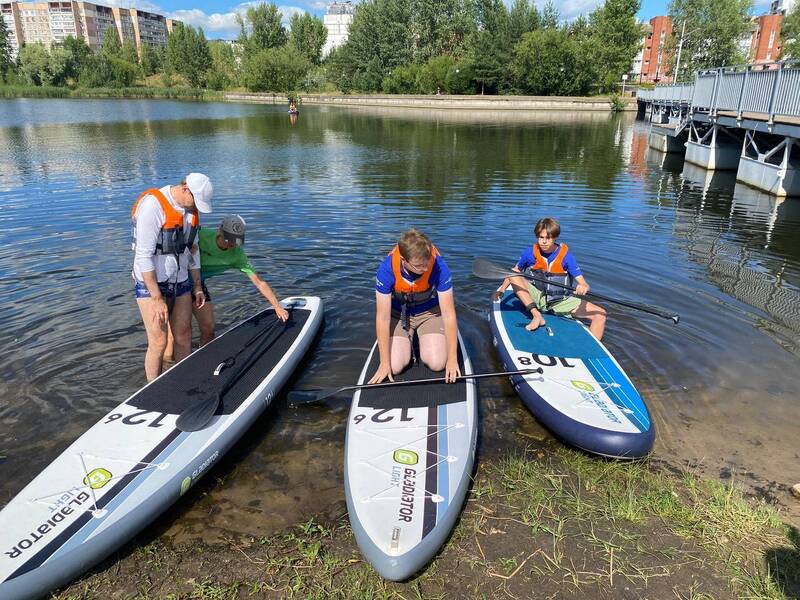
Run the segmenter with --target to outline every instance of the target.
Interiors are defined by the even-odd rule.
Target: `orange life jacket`
[[[434,245],[427,269],[419,278],[412,282],[404,278],[401,269],[401,262],[402,258],[398,246],[395,246],[390,253],[392,257],[392,268],[395,280],[392,295],[400,304],[409,306],[419,304],[427,301],[436,294],[435,288],[431,287],[429,282],[436,258],[439,254]]]
[[[174,208],[167,198],[159,189],[151,188],[141,193],[133,205],[131,213],[131,219],[134,249],[136,244],[135,237],[136,212],[141,201],[145,196],[152,195],[157,199],[165,215],[165,220],[158,237],[154,254],[181,254],[187,250],[191,250],[200,227],[199,214],[196,208],[190,211],[190,230],[187,237],[184,231],[184,215]]]
[[[545,281],[532,281],[535,287],[544,294],[548,305],[563,299],[571,295],[571,291],[555,286],[548,285],[550,281],[561,285],[571,285],[571,277],[564,268],[563,262],[568,250],[567,244],[561,243],[555,257],[549,262],[542,254],[537,243],[533,243],[533,254],[535,262],[531,269],[537,277]]]

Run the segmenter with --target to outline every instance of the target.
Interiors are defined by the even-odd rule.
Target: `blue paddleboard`
[[[606,348],[578,320],[545,313],[546,326],[531,332],[524,328],[530,321],[530,315],[511,291],[507,291],[501,299],[493,302],[490,322],[494,344],[507,371],[542,366],[543,374],[511,377],[513,385],[527,407],[543,425],[566,443],[591,453],[617,458],[639,458],[651,451],[655,437],[655,429],[646,405],[628,377]]]

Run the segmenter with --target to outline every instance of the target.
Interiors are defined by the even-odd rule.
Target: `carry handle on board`
[[[498,265],[484,258],[476,258],[473,263],[473,274],[479,278],[488,279],[504,279],[508,277],[522,277],[526,279],[543,283],[570,291],[576,298],[592,298],[616,304],[637,310],[663,318],[671,320],[674,324],[678,324],[680,318],[678,314],[669,313],[659,308],[624,300],[616,299],[592,292],[583,295],[575,293],[575,288],[550,281],[527,273],[519,272]]]
[[[289,392],[287,397],[289,404],[294,405],[317,402],[346,391],[420,384],[441,383],[446,382],[446,377],[377,383],[373,384],[363,384],[313,390],[294,390]],[[489,373],[469,374],[456,377],[455,381],[461,381],[494,377],[522,375],[539,374],[543,372],[542,367],[528,369]]]
[[[226,368],[235,364],[236,357],[261,337],[261,342],[253,351],[249,358],[236,369],[225,384],[218,392],[191,405],[180,414],[176,421],[176,427],[180,430],[186,432],[200,431],[210,422],[217,410],[224,396],[280,336],[284,331],[291,318],[291,307],[289,307],[289,318],[277,332],[277,336],[270,336],[266,334],[272,332],[279,321],[276,316],[275,321],[256,334],[234,355],[225,359],[214,371],[214,376],[218,375]]]

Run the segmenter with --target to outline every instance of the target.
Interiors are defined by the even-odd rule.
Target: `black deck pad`
[[[195,352],[190,357],[176,365],[163,376],[131,398],[127,403],[143,410],[172,414],[180,414],[194,402],[201,401],[225,388],[230,380],[238,375],[238,379],[224,395],[216,414],[229,414],[236,410],[277,364],[298,336],[310,314],[310,310],[295,308],[290,311],[290,319],[285,323],[280,322],[272,309],[267,309],[245,321]],[[253,354],[260,351],[264,352],[245,373],[239,374],[236,369],[246,363]],[[223,370],[218,377],[212,374],[218,365],[230,357],[235,357],[235,364]],[[244,346],[262,331],[263,335],[243,350]]]
[[[429,407],[466,401],[467,393],[465,380],[454,383],[446,383],[418,384],[380,388],[369,390],[361,389],[359,405],[363,407],[383,409],[390,408],[408,408]],[[445,371],[432,371],[419,360],[403,372],[394,376],[395,381],[404,381],[445,377]],[[380,360],[377,348],[373,355],[367,370],[367,380],[372,377],[378,367]],[[463,376],[464,366],[462,353],[459,345],[458,354],[458,363]]]

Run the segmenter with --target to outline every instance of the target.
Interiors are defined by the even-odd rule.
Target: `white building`
[[[326,14],[323,21],[327,32],[326,42],[322,51],[322,56],[327,56],[335,48],[346,42],[355,11],[355,6],[348,0],[341,2],[334,2],[328,5]]]
[[[796,0],[772,0],[770,7],[770,14],[781,14],[785,16],[787,13],[791,12],[795,4]]]

